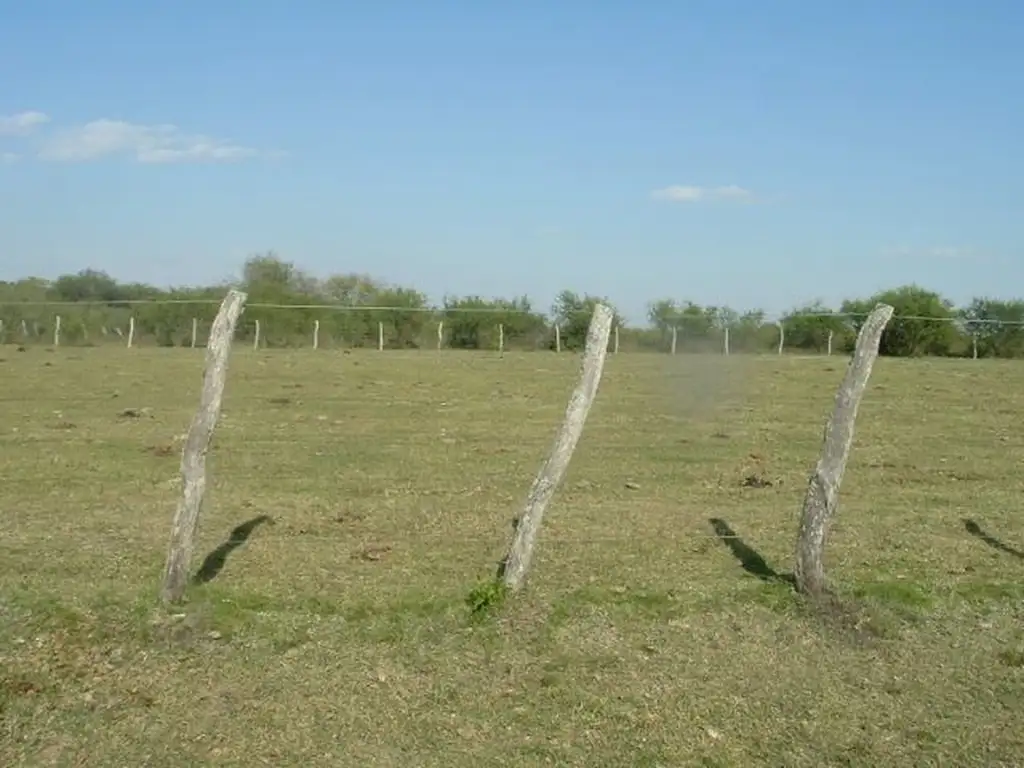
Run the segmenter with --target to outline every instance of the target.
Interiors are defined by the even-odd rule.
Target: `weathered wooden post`
[[[802,512],[796,549],[795,579],[798,591],[813,597],[821,596],[826,590],[823,554],[830,522],[837,508],[839,490],[852,445],[857,412],[876,358],[882,334],[893,313],[893,307],[879,303],[867,318],[858,335],[854,352],[845,376],[837,392],[833,413],[825,429],[823,444],[820,457],[810,478]]]
[[[502,566],[501,576],[505,587],[512,591],[518,590],[526,577],[530,564],[536,539],[544,513],[554,493],[564,476],[583,430],[586,419],[597,392],[608,350],[613,313],[610,308],[602,304],[596,304],[588,330],[578,383],[569,401],[563,422],[549,454],[533,483],[522,514],[518,519],[512,544]]]
[[[200,406],[191,424],[181,456],[182,495],[173,520],[168,555],[160,598],[166,603],[181,601],[184,594],[198,520],[206,487],[206,455],[219,417],[226,380],[230,350],[236,327],[247,297],[245,293],[231,290],[222,302],[209,336]]]

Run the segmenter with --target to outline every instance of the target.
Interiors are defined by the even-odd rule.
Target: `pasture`
[[[466,597],[494,573],[528,489],[560,422],[580,358],[574,355],[419,352],[233,351],[223,414],[209,459],[210,480],[187,602],[176,612],[159,609],[156,600],[178,488],[179,442],[198,404],[203,358],[200,350],[0,348],[0,765],[443,766],[627,765],[632,766],[1011,766],[1024,760],[1024,520],[1021,516],[1024,394],[1021,362],[879,359],[867,391],[826,557],[829,578],[844,604],[827,613],[807,609],[789,585],[798,512],[846,358],[612,356],[567,480],[547,513],[527,587],[491,614],[472,616]]]

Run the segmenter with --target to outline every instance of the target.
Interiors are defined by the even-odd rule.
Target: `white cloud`
[[[46,114],[36,111],[27,111],[7,116],[0,116],[0,136],[27,136],[40,126],[49,122],[50,118]]]
[[[753,196],[750,191],[735,185],[712,187],[673,185],[661,189],[655,190],[651,193],[652,199],[659,201],[676,202],[683,203],[716,200],[728,200],[735,201],[750,200]]]
[[[0,152],[0,165],[9,165],[15,163],[19,158],[18,154],[11,152]]]
[[[260,153],[255,149],[200,134],[187,134],[172,124],[152,125],[140,125],[118,120],[99,119],[74,128],[59,131],[46,139],[38,154],[42,160],[62,162],[81,162],[113,155],[126,155],[134,157],[139,163],[162,164],[186,162],[227,162],[251,158]]]

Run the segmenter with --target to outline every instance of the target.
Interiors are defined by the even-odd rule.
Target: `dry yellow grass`
[[[175,497],[179,442],[198,401],[202,354],[181,350],[30,350],[0,349],[0,467],[4,479],[0,524],[0,765],[733,766],[1019,765],[1024,754],[1020,709],[1024,692],[1024,529],[1020,519],[1023,395],[1020,363],[881,360],[869,387],[826,561],[844,611],[824,616],[804,608],[786,583],[801,498],[845,360],[622,355],[608,361],[604,383],[565,485],[548,513],[527,590],[492,615],[472,622],[465,601],[473,587],[491,576],[512,532],[510,527],[561,417],[579,358],[549,354],[357,353],[236,351],[210,463],[211,479],[194,570],[202,576],[178,615],[158,610],[156,599]],[[743,487],[752,474],[772,482],[770,487]],[[736,537],[717,539],[711,518]]]

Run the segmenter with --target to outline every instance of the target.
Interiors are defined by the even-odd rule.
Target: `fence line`
[[[253,303],[246,306],[252,320],[239,323],[237,339],[250,342],[255,350],[276,347],[411,349],[470,349],[498,351],[549,349],[555,351],[580,350],[584,328],[576,319],[568,323],[553,322],[539,313],[511,308],[460,307],[456,308]],[[210,320],[206,311],[197,315],[169,308],[215,306],[215,300],[191,299],[187,300],[134,300],[122,302],[7,302],[0,305],[0,343],[49,342],[54,346],[114,343],[130,347],[148,346],[204,347]],[[673,354],[697,351],[728,354],[750,352],[764,353],[809,352],[819,354],[849,353],[862,313],[821,313],[798,313],[775,321],[741,321],[727,326],[705,317],[678,317],[676,322],[641,328],[615,323],[610,340],[610,352],[647,351]],[[957,350],[938,354],[966,357],[1024,357],[1024,321],[907,315],[894,315],[889,328],[898,333],[900,322],[950,323],[958,330],[956,340],[946,342]],[[82,311],[28,316],[18,308],[66,307]],[[167,312],[142,312],[132,308],[168,306]],[[806,320],[834,321],[809,325]],[[300,316],[291,314],[295,309],[306,313]]]
[[[487,307],[404,306],[386,305],[356,305],[325,303],[291,304],[263,302],[251,302],[246,305],[247,309],[295,310],[334,312],[384,312],[430,314],[533,315],[547,319],[545,314],[535,311],[501,306]],[[112,301],[93,300],[81,301],[51,300],[25,301],[4,301],[0,307],[100,307],[116,309],[137,306],[219,306],[221,299],[131,299]],[[1019,327],[1024,326],[1024,320],[1008,320],[977,318],[961,315],[942,317],[894,314],[892,321],[907,321],[1008,326]],[[869,312],[799,312],[780,316],[766,315],[760,322],[760,326],[777,326],[801,319],[816,318],[831,318],[841,320],[868,318]],[[677,318],[676,328],[684,328],[691,322],[701,322],[707,320],[703,315],[683,316]],[[711,320],[712,325],[720,330],[728,327]]]

